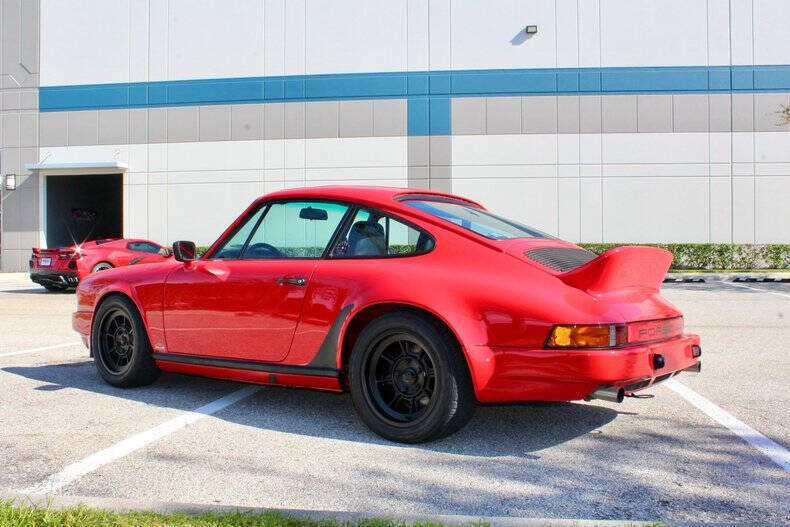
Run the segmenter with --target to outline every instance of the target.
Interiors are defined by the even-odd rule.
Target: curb
[[[698,283],[721,282],[731,282],[735,283],[744,282],[769,283],[790,283],[790,272],[745,272],[717,273],[697,272],[692,271],[688,272],[672,272],[668,273],[663,281],[665,283]]]
[[[118,512],[145,511],[153,511],[167,514],[178,513],[194,515],[208,512],[221,513],[246,512],[257,514],[269,512],[278,512],[284,515],[303,519],[349,521],[355,522],[365,519],[382,518],[411,525],[417,522],[439,522],[448,526],[461,525],[476,525],[483,523],[496,527],[633,527],[664,525],[654,521],[600,520],[547,518],[526,518],[522,517],[447,515],[428,514],[423,516],[408,514],[383,514],[379,512],[336,511],[251,507],[158,501],[152,500],[134,500],[121,498],[91,497],[64,495],[29,496],[20,493],[0,490],[0,499],[49,508],[59,509],[82,505],[92,508]]]

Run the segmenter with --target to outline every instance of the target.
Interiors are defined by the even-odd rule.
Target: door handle
[[[293,285],[301,287],[306,284],[306,277],[294,277],[288,276],[286,277],[281,277],[276,280],[277,285],[282,285],[286,284]]]

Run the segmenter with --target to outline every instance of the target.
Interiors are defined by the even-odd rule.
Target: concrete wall
[[[24,164],[39,161],[38,144],[39,127],[38,114],[39,54],[39,0],[1,0],[0,5],[0,114],[0,174],[17,174],[17,190],[7,193],[2,190],[2,231],[0,235],[0,269],[11,271],[26,269],[31,247],[37,245],[39,240],[39,178],[23,169]]]
[[[790,4],[781,0],[502,0],[492,2],[436,0],[236,0],[84,0],[69,3],[41,0],[41,84],[38,158],[53,162],[123,161],[130,165],[124,180],[125,233],[166,243],[178,238],[210,243],[246,204],[258,195],[285,187],[337,183],[426,187],[469,195],[494,210],[572,241],[790,242],[790,129],[778,119],[779,104],[790,104],[790,40],[785,36]],[[528,38],[522,31],[525,24],[538,24],[538,34]]]

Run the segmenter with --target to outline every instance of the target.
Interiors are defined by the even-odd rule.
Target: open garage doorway
[[[123,183],[121,174],[93,174],[89,175],[68,175],[46,176],[46,241],[49,248],[68,246],[88,240],[107,238],[121,238],[123,234]]]

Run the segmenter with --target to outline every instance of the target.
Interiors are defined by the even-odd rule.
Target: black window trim
[[[423,228],[418,226],[410,221],[404,219],[399,216],[382,210],[376,207],[364,205],[354,203],[345,222],[341,223],[342,228],[335,232],[336,239],[333,239],[328,251],[322,259],[337,260],[363,260],[376,259],[405,258],[422,256],[428,254],[434,250],[436,246],[436,238],[429,232]],[[359,209],[372,211],[384,217],[387,222],[391,218],[417,231],[421,234],[427,235],[433,242],[433,246],[429,250],[420,252],[378,255],[354,256],[335,256],[334,251],[341,240],[342,234],[348,231]],[[390,229],[386,229],[387,237]],[[389,247],[388,239],[387,241],[387,247]]]

